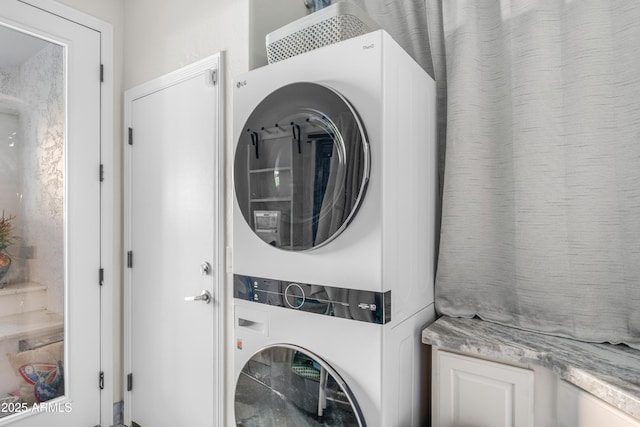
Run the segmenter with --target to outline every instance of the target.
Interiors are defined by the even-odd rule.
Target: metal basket
[[[380,28],[366,13],[351,3],[338,2],[278,29],[266,36],[266,45],[268,62],[273,63],[325,46],[362,35]]]

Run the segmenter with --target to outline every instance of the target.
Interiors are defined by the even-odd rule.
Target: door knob
[[[206,290],[203,290],[200,295],[196,296],[191,296],[185,297],[185,301],[202,301],[208,304],[211,302],[212,298],[210,292]]]

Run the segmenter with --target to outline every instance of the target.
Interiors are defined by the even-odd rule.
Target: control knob
[[[294,309],[300,309],[304,304],[306,297],[302,286],[296,283],[290,283],[286,288],[284,293],[284,297],[286,304],[290,307]]]

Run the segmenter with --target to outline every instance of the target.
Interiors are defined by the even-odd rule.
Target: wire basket
[[[268,34],[266,38],[266,45],[268,62],[273,63],[325,46],[365,34],[380,28],[366,13],[352,3],[339,2],[304,17]]]

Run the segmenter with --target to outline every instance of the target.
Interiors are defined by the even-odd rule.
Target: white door
[[[219,162],[221,158],[220,117],[220,54],[126,92],[125,106],[130,137],[126,152],[126,236],[129,266],[126,281],[126,310],[128,387],[125,422],[143,427],[214,426],[221,419],[217,404],[219,382],[218,327],[221,274],[220,193],[221,184]]]
[[[12,222],[12,238],[2,244],[3,265],[10,264],[0,283],[0,368],[1,405],[0,424],[19,427],[38,426],[94,426],[100,424],[100,294],[99,273],[101,266],[100,197],[100,33],[86,27],[17,0],[3,0],[0,10],[0,117],[5,125],[15,128],[2,139],[0,208],[4,220]]]

